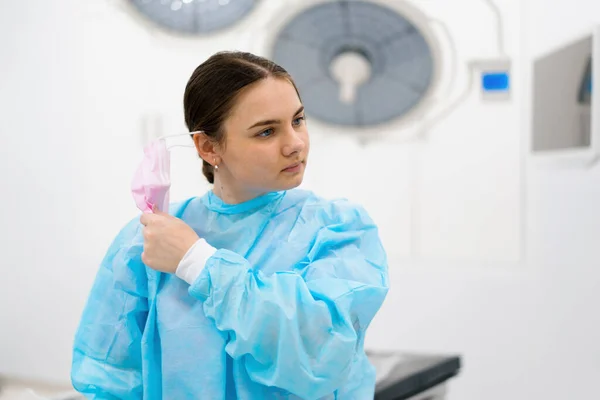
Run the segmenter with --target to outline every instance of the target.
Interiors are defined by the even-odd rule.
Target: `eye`
[[[302,122],[303,121],[305,120],[305,116],[300,116],[302,117],[299,117],[293,120],[293,125],[295,126],[299,126]]]
[[[258,134],[257,136],[262,137],[268,137],[272,135],[274,130],[271,128],[268,129],[263,131]]]

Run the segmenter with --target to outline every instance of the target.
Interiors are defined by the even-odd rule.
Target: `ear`
[[[196,133],[193,137],[194,143],[198,154],[201,158],[207,162],[212,165],[218,164],[220,160],[219,149],[217,144],[210,138],[206,134],[202,133]]]

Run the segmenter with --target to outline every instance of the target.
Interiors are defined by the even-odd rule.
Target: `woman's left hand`
[[[143,230],[144,242],[144,249],[142,255],[142,262],[148,267],[161,272],[170,273],[174,273],[183,257],[191,247],[199,238],[195,231],[188,225],[180,219],[155,209],[153,214],[145,213],[141,216],[140,221],[144,226]]]

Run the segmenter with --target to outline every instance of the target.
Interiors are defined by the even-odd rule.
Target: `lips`
[[[304,165],[304,160],[302,160],[289,165],[280,171],[283,172],[297,172],[301,170],[302,169],[302,165]]]
[[[295,163],[290,165],[284,168],[282,171],[286,171],[293,170],[298,167],[303,163],[301,162],[297,162]]]

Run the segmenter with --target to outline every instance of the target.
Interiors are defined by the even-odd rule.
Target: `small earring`
[[[218,171],[219,166],[218,165],[214,165],[214,169],[217,173]]]

